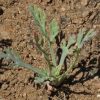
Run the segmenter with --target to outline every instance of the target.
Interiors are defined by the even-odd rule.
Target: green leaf
[[[1,58],[6,58],[12,60],[14,63],[15,67],[21,67],[26,68],[36,73],[38,73],[38,74],[43,76],[44,75],[48,76],[47,75],[48,71],[45,69],[46,70],[35,67],[32,66],[32,65],[25,63],[24,62],[18,54],[11,49],[9,48],[7,49],[5,49],[5,53],[1,53],[3,54]],[[1,55],[1,54],[0,53],[0,55]]]
[[[35,77],[34,83],[35,81],[35,83],[39,83],[39,84],[44,82],[46,80],[45,77]]]
[[[40,8],[35,5],[31,6],[33,5],[29,6],[29,10],[30,10],[34,18],[35,23],[40,27],[40,29],[45,36],[46,36],[46,16],[43,10],[40,9]]]
[[[66,46],[66,42],[64,38],[61,42],[60,46],[63,50]]]
[[[76,41],[74,33],[73,35],[69,35],[71,36],[69,37],[67,47],[70,48]]]
[[[49,75],[48,72],[42,72],[42,73],[37,75],[35,78],[35,82],[38,83],[42,83],[49,79]]]
[[[89,40],[93,38],[91,37],[94,37],[96,35],[93,29],[92,29],[87,32],[86,29],[81,29],[78,34],[77,39],[77,46],[78,48],[82,48],[83,44]]]
[[[38,49],[44,56],[45,60],[47,61],[49,66],[52,65],[50,63],[49,54],[42,48],[41,44],[38,43],[38,39],[40,39],[36,36],[33,38],[35,38],[35,42]]]
[[[55,66],[57,67],[53,67],[52,70],[51,75],[55,77],[60,75],[61,67],[63,66]]]
[[[83,40],[85,32],[85,29],[81,29],[78,34],[77,39],[77,43],[76,43],[78,48],[82,48],[83,44]]]
[[[96,34],[93,29],[92,29],[88,31],[84,37],[83,41],[85,42],[93,38]]]
[[[68,43],[66,46],[66,42],[67,41],[63,40],[61,45],[62,51],[62,53],[60,61],[59,66],[62,66],[66,57],[68,54],[72,54],[73,52],[73,50],[72,45],[76,42],[75,35],[71,35],[69,38]],[[61,68],[60,67],[60,69],[61,69]]]
[[[68,48],[66,44],[66,41],[64,40],[62,40],[61,45],[60,44],[62,51],[61,58],[58,66],[62,66],[66,57],[67,56],[69,52]],[[60,69],[61,69],[61,68],[60,67]]]
[[[1,52],[0,53],[0,59],[4,58],[8,59],[5,57],[7,57],[5,53]]]
[[[7,49],[5,49],[5,53],[1,52],[0,55],[0,59],[3,58],[12,60],[14,63],[12,64],[16,67],[21,67],[26,68],[38,74],[36,78],[35,76],[35,81],[41,83],[48,79],[49,75],[47,70],[45,69],[46,70],[34,67],[31,65],[23,62],[23,60],[21,60],[20,56],[11,49],[9,48]]]
[[[63,47],[61,58],[59,64],[59,66],[62,66],[66,57],[69,53],[69,51],[67,47],[65,47],[64,49]]]
[[[59,29],[58,25],[55,19],[54,18],[50,24],[50,30],[51,32],[50,37],[50,41],[53,42],[54,41],[56,36],[58,35]]]

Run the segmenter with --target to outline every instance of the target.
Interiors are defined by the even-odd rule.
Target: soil
[[[36,51],[34,43],[32,42],[34,37],[33,34],[35,33],[39,33],[39,31],[35,25],[32,17],[30,13],[28,8],[30,4],[35,4],[42,8],[46,12],[47,16],[47,20],[48,24],[54,17],[58,22],[61,30],[66,36],[67,39],[69,35],[73,33],[77,34],[78,30],[84,27],[87,29],[93,29],[95,30],[97,34],[95,38],[90,42],[86,44],[85,48],[82,52],[82,55],[80,59],[80,63],[82,66],[81,68],[79,67],[74,70],[72,75],[71,76],[67,81],[67,82],[60,87],[56,89],[57,90],[50,94],[42,87],[37,87],[34,83],[32,79],[33,77],[34,79],[34,74],[30,71],[26,69],[20,68],[20,69],[8,67],[5,63],[5,61],[0,60],[0,100],[100,100],[100,0],[0,0],[0,50],[1,50],[6,47],[10,47],[17,51],[26,62],[31,64],[34,66],[40,66],[38,67],[45,66],[45,64],[43,60],[42,61],[43,56]]]

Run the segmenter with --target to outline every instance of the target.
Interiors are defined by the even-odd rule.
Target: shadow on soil
[[[65,95],[68,100],[69,96],[69,95],[73,93],[74,94],[82,94],[87,95],[91,95],[93,94],[83,91],[80,92],[72,91],[68,85],[73,85],[79,83],[83,84],[85,82],[91,79],[92,79],[97,76],[100,77],[100,67],[99,69],[100,63],[100,55],[97,57],[93,56],[91,60],[91,56],[89,61],[87,66],[87,61],[83,59],[81,61],[78,65],[78,67],[74,69],[75,71],[75,73],[71,75],[68,79],[65,80],[68,80],[63,83],[65,84],[60,87],[57,87],[57,90],[53,92],[51,92],[53,93],[49,96],[52,97],[56,95],[58,97],[60,92],[60,95],[62,91]],[[12,44],[12,40],[8,39],[2,39],[4,40],[0,40],[0,48],[4,49],[6,47],[10,47]],[[3,59],[1,59],[0,62],[0,74],[3,74],[5,70],[9,70],[9,68],[2,67],[4,66],[8,66],[2,63],[3,61]],[[57,43],[58,47],[61,41],[65,36],[63,34],[62,37],[59,39],[57,41],[58,45]],[[78,78],[80,79],[76,79],[77,76],[80,75],[81,72],[81,77]],[[60,55],[61,51],[59,49],[60,53],[58,53],[59,57],[58,57],[60,60]],[[51,100],[50,97],[49,100]],[[99,55],[99,52],[98,53]],[[66,64],[65,65],[66,67]]]
[[[97,76],[98,77],[100,77],[100,67],[99,69],[100,65],[100,54],[99,57],[95,58],[95,57],[89,61],[89,65],[87,67],[87,62],[85,60],[81,60],[81,62],[78,66],[78,67],[73,70],[76,70],[74,74],[72,75],[67,79],[65,80],[68,80],[63,83],[65,84],[60,87],[57,87],[57,91],[53,92],[51,95],[52,97],[56,95],[58,98],[60,92],[61,95],[62,91],[65,95],[66,96],[68,96],[66,98],[68,99],[70,94],[80,94],[89,95],[93,95],[91,93],[83,91],[80,92],[72,91],[69,86],[72,85],[76,85],[74,84],[81,83],[83,86],[84,82],[85,82],[94,78]],[[80,75],[80,74],[81,72],[81,76],[78,78],[80,79],[76,79],[77,76]]]
[[[11,46],[12,44],[12,40],[10,39],[4,39],[0,40],[0,48],[3,49]],[[2,66],[7,66],[7,64],[3,64],[2,61],[3,63],[3,59],[0,59],[0,74],[4,74],[2,73],[6,70],[7,70],[9,69]]]
[[[85,92],[86,91],[80,92],[72,91],[69,86],[72,85],[76,85],[74,84],[81,83],[83,86],[84,82],[85,82],[94,78],[97,76],[98,77],[100,77],[100,52],[99,50],[95,51],[97,52],[97,55],[93,54],[93,52],[91,52],[88,58],[84,59],[82,59],[78,65],[78,67],[74,69],[74,74],[73,74],[67,79],[66,80],[64,83],[65,84],[60,86],[62,87],[58,87],[56,88],[57,90],[53,92],[52,91],[51,97],[55,96],[55,94],[58,98],[59,94],[61,94],[63,92],[68,100],[69,96],[69,95],[73,93],[74,94],[81,94],[88,95],[92,95],[91,93]],[[65,37],[64,33],[62,31],[56,38],[56,43],[59,48],[60,46],[61,42]],[[58,49],[57,53],[58,59],[58,63],[61,57],[61,51],[62,53],[61,49]],[[66,59],[64,63],[65,71],[67,68]],[[79,77],[77,80],[76,77],[79,76]],[[48,100],[52,100],[51,98]],[[98,49],[100,46],[100,44],[99,46]],[[62,100],[62,98],[60,99]]]
[[[12,40],[10,39],[3,39],[1,40],[0,41],[0,48],[8,47],[12,45]]]

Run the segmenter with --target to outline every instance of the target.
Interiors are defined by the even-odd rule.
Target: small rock
[[[77,24],[82,24],[83,23],[83,19],[81,18],[74,18],[76,19],[72,20],[72,23]]]
[[[61,7],[61,11],[65,12],[63,11],[67,10],[63,7]]]
[[[6,90],[8,88],[8,84],[5,83],[3,84],[1,89],[4,90]]]
[[[10,5],[14,5],[12,4],[16,3],[17,0],[8,0],[8,4]]]
[[[10,31],[9,33],[5,26],[1,26],[0,29],[0,37],[3,39],[10,39]]]
[[[97,80],[99,79],[99,76],[95,76],[94,79]]]
[[[88,5],[89,1],[90,0],[81,0],[81,5],[86,6]]]
[[[100,89],[98,89],[99,94],[100,93]]]
[[[100,98],[100,94],[97,94],[97,98]]]
[[[10,85],[15,85],[18,81],[19,80],[15,79],[11,81]]]
[[[90,11],[88,9],[84,9],[86,10],[83,10],[82,15],[83,17],[87,17],[89,15]]]
[[[100,83],[98,82],[95,83],[95,88],[98,89],[100,89]]]
[[[94,11],[96,12],[93,12],[89,18],[90,21],[93,21],[94,20],[97,15],[98,17],[99,12],[98,11]]]
[[[0,96],[0,100],[4,100],[6,100],[2,98],[4,97]]]
[[[25,93],[23,93],[23,97],[26,97],[28,95]]]

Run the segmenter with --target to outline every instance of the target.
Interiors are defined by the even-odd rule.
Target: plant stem
[[[80,52],[80,49],[77,49],[76,54],[76,55],[75,59],[73,63],[66,72],[61,75],[57,78],[57,81],[53,84],[56,86],[62,85],[61,84],[64,80],[70,76],[69,74],[71,71],[75,66],[77,60],[78,60]]]
[[[62,66],[67,55],[67,51],[66,53],[67,50],[68,49],[64,50],[63,50],[60,61],[59,66]]]
[[[74,68],[77,61],[79,57],[80,51],[81,50],[77,48],[76,52],[76,56],[74,61],[72,65],[70,66],[68,70],[73,69]]]
[[[51,45],[53,44],[50,41],[49,37],[47,36],[48,33],[46,31],[43,30],[42,26],[40,26],[41,30],[45,38],[47,39],[48,42],[48,46],[49,46],[50,54],[51,55],[52,62],[54,66],[56,66],[56,58],[55,57],[54,51]],[[53,69],[51,68],[50,60],[48,59],[47,55],[43,52],[44,53],[44,56],[46,60],[48,62],[48,67],[49,67],[49,75],[51,75],[51,70]],[[43,50],[42,50],[43,51]]]
[[[49,48],[52,61],[53,65],[56,66],[56,59],[53,48],[52,49],[52,44],[49,40],[48,42]]]

